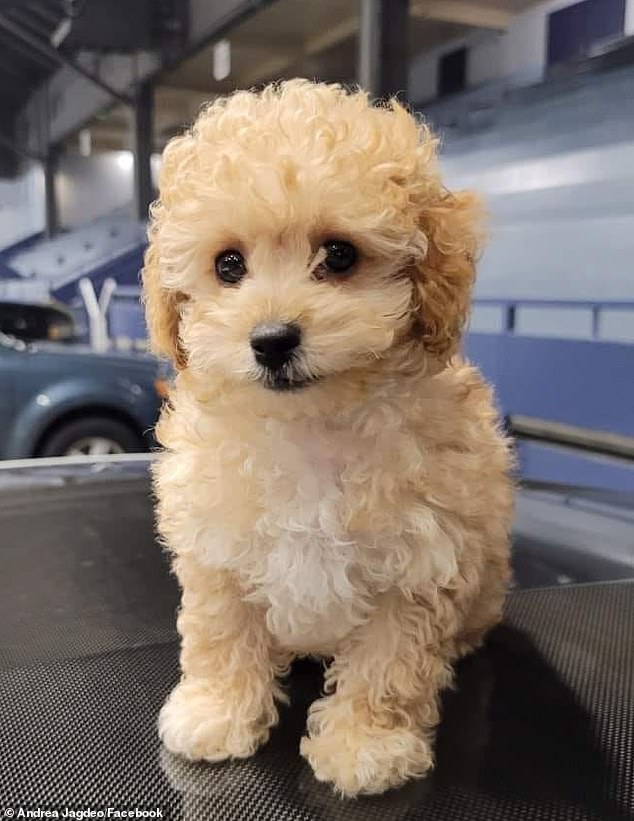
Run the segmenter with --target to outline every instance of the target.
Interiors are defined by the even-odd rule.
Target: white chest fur
[[[370,614],[376,594],[391,587],[404,577],[438,581],[450,577],[455,570],[455,553],[433,512],[419,501],[413,504],[403,497],[388,504],[382,495],[394,497],[406,461],[411,458],[411,439],[395,431],[384,430],[371,439],[347,430],[333,430],[320,420],[285,422],[267,420],[241,440],[235,434],[214,451],[218,467],[211,472],[208,488],[198,493],[198,514],[190,523],[197,550],[209,564],[233,570],[241,579],[249,599],[266,607],[268,627],[282,644],[298,652],[325,652]],[[361,526],[350,513],[365,504],[376,514]],[[198,483],[209,469],[206,465],[197,470]]]
[[[266,604],[269,628],[283,644],[306,650],[326,647],[334,643],[365,619],[369,608],[362,569],[361,545],[346,525],[347,506],[343,480],[347,465],[354,459],[358,445],[352,436],[327,431],[321,422],[284,425],[271,421],[266,425],[258,467],[264,473],[259,476],[261,511],[256,521],[252,555],[255,560],[242,568],[242,574],[252,587],[252,598]]]

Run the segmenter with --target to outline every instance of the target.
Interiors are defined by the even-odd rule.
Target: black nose
[[[301,342],[301,330],[296,324],[288,323],[265,322],[256,325],[251,334],[250,341],[257,362],[261,365],[271,369],[279,368],[289,361],[294,351]]]

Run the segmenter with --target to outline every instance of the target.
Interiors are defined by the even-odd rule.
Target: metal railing
[[[632,319],[634,323],[634,300],[578,300],[515,298],[511,299],[495,298],[476,298],[474,302],[474,307],[486,306],[497,307],[503,310],[503,322],[502,333],[512,334],[516,331],[518,309],[525,308],[533,308],[579,310],[589,311],[592,318],[592,339],[598,339],[601,332],[601,315],[604,310],[632,311],[633,315]]]

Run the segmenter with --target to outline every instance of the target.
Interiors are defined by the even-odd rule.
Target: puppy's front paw
[[[324,709],[322,727],[301,741],[300,752],[309,762],[318,780],[332,783],[336,791],[345,796],[350,797],[360,794],[377,794],[402,784],[409,779],[423,776],[433,765],[433,756],[429,742],[422,736],[406,728],[390,728],[355,722],[352,710],[347,720],[327,721],[327,710]]]
[[[237,708],[203,682],[193,680],[180,682],[170,695],[160,712],[158,721],[159,735],[168,750],[194,760],[219,761],[230,757],[245,758],[253,754],[259,746],[268,739],[271,722],[263,715],[261,721],[249,721],[239,718]]]

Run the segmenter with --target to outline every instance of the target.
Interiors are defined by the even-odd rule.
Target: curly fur
[[[490,392],[475,369],[455,359],[467,313],[479,240],[479,203],[470,193],[448,193],[439,177],[434,136],[396,102],[373,108],[364,93],[297,80],[218,100],[202,112],[192,130],[166,148],[143,275],[148,323],[156,352],[171,357],[180,371],[156,432],[164,448],[155,470],[159,528],[181,585],[182,680],[160,713],[160,733],[170,750],[207,761],[252,754],[277,720],[276,701],[285,698],[279,682],[294,655],[312,654],[327,658],[326,695],[312,706],[301,750],[320,780],[330,781],[342,795],[379,792],[430,769],[440,690],[451,683],[451,662],[477,645],[500,616],[508,575],[508,534],[512,505],[508,447],[500,432]],[[279,393],[266,389],[248,342],[252,327],[265,320],[298,322],[304,332],[299,373],[316,381],[300,391]],[[352,276],[341,282],[314,280],[323,240],[334,237],[352,241],[361,255]],[[214,273],[214,257],[225,248],[239,248],[248,262],[248,274],[239,287],[222,287]]]

